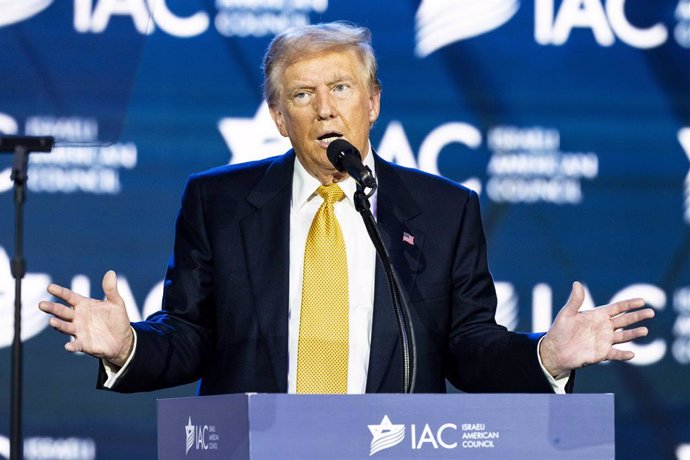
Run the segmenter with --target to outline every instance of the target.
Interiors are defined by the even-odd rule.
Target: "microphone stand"
[[[355,207],[362,217],[368,233],[375,247],[378,256],[381,261],[386,272],[388,284],[390,289],[402,348],[403,370],[403,393],[414,393],[416,377],[416,346],[413,325],[410,318],[410,310],[405,293],[396,271],[391,262],[388,251],[383,242],[377,224],[370,210],[370,203],[368,198],[376,191],[374,186],[368,196],[364,192],[362,185],[357,180],[357,190],[354,195]]]
[[[14,153],[13,164],[11,178],[14,182],[15,220],[15,253],[11,261],[11,272],[15,281],[14,324],[14,335],[12,347],[11,404],[10,427],[10,460],[22,460],[22,421],[21,417],[22,389],[22,347],[21,336],[22,280],[26,272],[26,265],[23,253],[23,206],[26,199],[26,185],[29,153],[33,151],[40,152],[51,152],[55,140],[51,137],[15,136],[0,137],[0,153]]]

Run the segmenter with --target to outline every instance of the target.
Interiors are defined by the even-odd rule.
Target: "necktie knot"
[[[345,194],[341,188],[336,184],[331,184],[326,186],[323,185],[318,187],[317,192],[324,200],[327,205],[332,205],[337,202],[341,200],[345,197]]]

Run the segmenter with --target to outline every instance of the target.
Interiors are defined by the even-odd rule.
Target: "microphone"
[[[363,188],[377,188],[376,180],[367,166],[363,165],[360,154],[356,147],[343,139],[337,139],[330,143],[327,149],[327,156],[329,160],[338,171],[342,172],[346,172]]]
[[[22,147],[31,152],[50,152],[54,146],[55,140],[52,136],[24,136],[9,135],[5,136],[0,136],[0,153],[13,153],[18,147]]]

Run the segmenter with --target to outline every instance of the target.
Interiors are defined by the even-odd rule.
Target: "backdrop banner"
[[[0,134],[55,135],[58,144],[52,153],[30,157],[25,242],[28,266],[23,301],[25,458],[29,459],[92,459],[153,458],[156,454],[155,399],[194,395],[194,384],[149,394],[121,395],[95,390],[97,360],[64,352],[64,337],[48,328],[48,318],[37,307],[51,281],[99,298],[105,270],[116,269],[131,320],[140,320],[160,307],[163,275],[172,250],[173,228],[183,187],[189,174],[224,164],[242,162],[283,153],[290,145],[274,128],[261,92],[261,57],[272,36],[291,25],[345,19],[371,28],[383,86],[381,115],[371,134],[372,145],[384,158],[449,178],[476,190],[480,196],[491,265],[499,296],[498,321],[513,330],[546,331],[577,279],[586,285],[588,307],[627,297],[644,297],[657,312],[648,336],[628,346],[638,354],[633,362],[601,364],[578,372],[577,392],[616,393],[616,447],[619,458],[690,459],[690,191],[690,0],[576,0],[406,1],[396,2],[305,0],[0,0]],[[10,346],[12,339],[14,291],[9,262],[13,249],[13,205],[10,155],[0,158],[0,458],[8,458]]]

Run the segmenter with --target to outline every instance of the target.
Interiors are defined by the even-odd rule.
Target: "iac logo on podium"
[[[409,424],[410,444],[410,450],[442,449],[453,450],[458,448],[467,449],[492,449],[498,447],[501,435],[499,431],[490,430],[485,423],[457,423],[448,422],[440,423]],[[405,438],[406,424],[393,424],[388,415],[384,415],[379,425],[367,425],[372,436],[369,457],[381,451],[401,444]]]
[[[185,455],[186,455],[193,449],[198,451],[217,450],[219,449],[219,445],[220,435],[217,433],[216,426],[212,425],[193,425],[190,415],[187,425],[185,425],[186,446]]]

